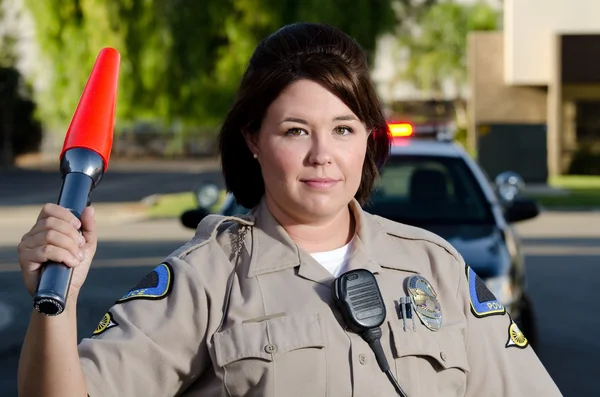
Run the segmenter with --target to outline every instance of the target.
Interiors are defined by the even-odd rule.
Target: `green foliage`
[[[233,99],[239,80],[252,53],[259,41],[283,25],[298,21],[313,21],[326,22],[341,28],[358,40],[368,52],[374,51],[377,34],[394,28],[394,16],[390,5],[392,0],[332,0],[325,2],[318,0],[201,0],[24,0],[36,21],[37,37],[45,57],[44,69],[51,74],[49,88],[40,97],[45,120],[62,127],[70,120],[96,57],[101,48],[108,46],[116,48],[121,54],[121,64],[117,110],[117,125],[125,126],[140,120],[151,121],[167,125],[179,124],[182,129],[191,128],[210,129],[221,121]]]
[[[106,8],[97,5],[98,1],[88,0],[48,0],[42,1],[24,0],[36,23],[36,38],[43,51],[44,58],[36,72],[40,74],[40,79],[50,79],[43,92],[39,92],[37,97],[40,108],[40,115],[49,126],[64,128],[64,124],[68,123],[73,114],[97,55],[101,47],[110,46],[120,49],[123,47],[115,26],[111,24],[111,16],[106,12]],[[123,88],[119,93],[118,115],[122,115],[126,109],[123,103],[127,101],[127,79],[123,79],[119,82]]]
[[[436,5],[439,0],[396,0],[393,5],[397,20],[396,31],[399,36],[410,35],[415,27],[432,6]]]
[[[419,28],[411,33],[406,33],[399,36],[400,44],[410,51],[410,56],[404,77],[415,83],[418,88],[430,91],[435,95],[440,94],[442,81],[451,79],[459,88],[466,83],[467,73],[466,59],[467,45],[467,36],[470,31],[495,30],[499,27],[500,14],[486,3],[481,1],[471,5],[458,4],[451,0],[439,2],[424,10],[419,19]]]

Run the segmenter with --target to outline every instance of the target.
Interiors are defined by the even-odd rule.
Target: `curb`
[[[95,217],[97,221],[114,223],[117,222],[125,222],[141,220],[148,218],[147,211],[148,206],[140,202],[123,202],[119,203],[97,203],[92,205],[95,211]],[[0,224],[4,225],[11,224],[34,223],[43,205],[25,205],[23,206],[12,206],[0,207]]]
[[[570,207],[556,206],[558,207],[550,206],[540,206],[542,212],[600,212],[600,207],[589,207],[585,206],[577,207]]]

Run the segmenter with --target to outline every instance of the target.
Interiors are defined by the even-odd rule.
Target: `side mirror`
[[[505,171],[496,176],[495,181],[495,186],[498,194],[502,202],[507,205],[513,201],[525,188],[525,184],[523,178],[518,174],[514,172],[510,171]]]
[[[209,214],[208,210],[204,208],[195,208],[197,209],[188,210],[182,213],[180,217],[181,224],[186,227],[192,229],[196,229],[201,220]]]
[[[212,183],[202,183],[194,188],[194,194],[197,203],[200,208],[204,208],[206,209],[210,208],[219,201],[221,190],[216,184]]]
[[[539,207],[536,201],[528,198],[519,197],[514,199],[506,205],[506,218],[509,223],[513,223],[529,219],[535,218],[540,212]]]

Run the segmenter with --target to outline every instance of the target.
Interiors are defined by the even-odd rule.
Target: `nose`
[[[322,134],[314,134],[311,143],[311,147],[308,160],[311,165],[316,166],[320,166],[330,164],[332,163],[332,142],[330,142],[328,138],[324,133],[323,136],[318,136]]]

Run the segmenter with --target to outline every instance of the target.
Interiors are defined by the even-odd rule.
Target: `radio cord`
[[[382,334],[381,327],[375,327],[377,328],[372,328],[364,332],[361,336],[369,345],[375,355],[377,361],[381,370],[385,373],[392,384],[398,395],[402,397],[407,397],[406,393],[403,390],[395,378],[390,369],[382,347],[380,341]]]

